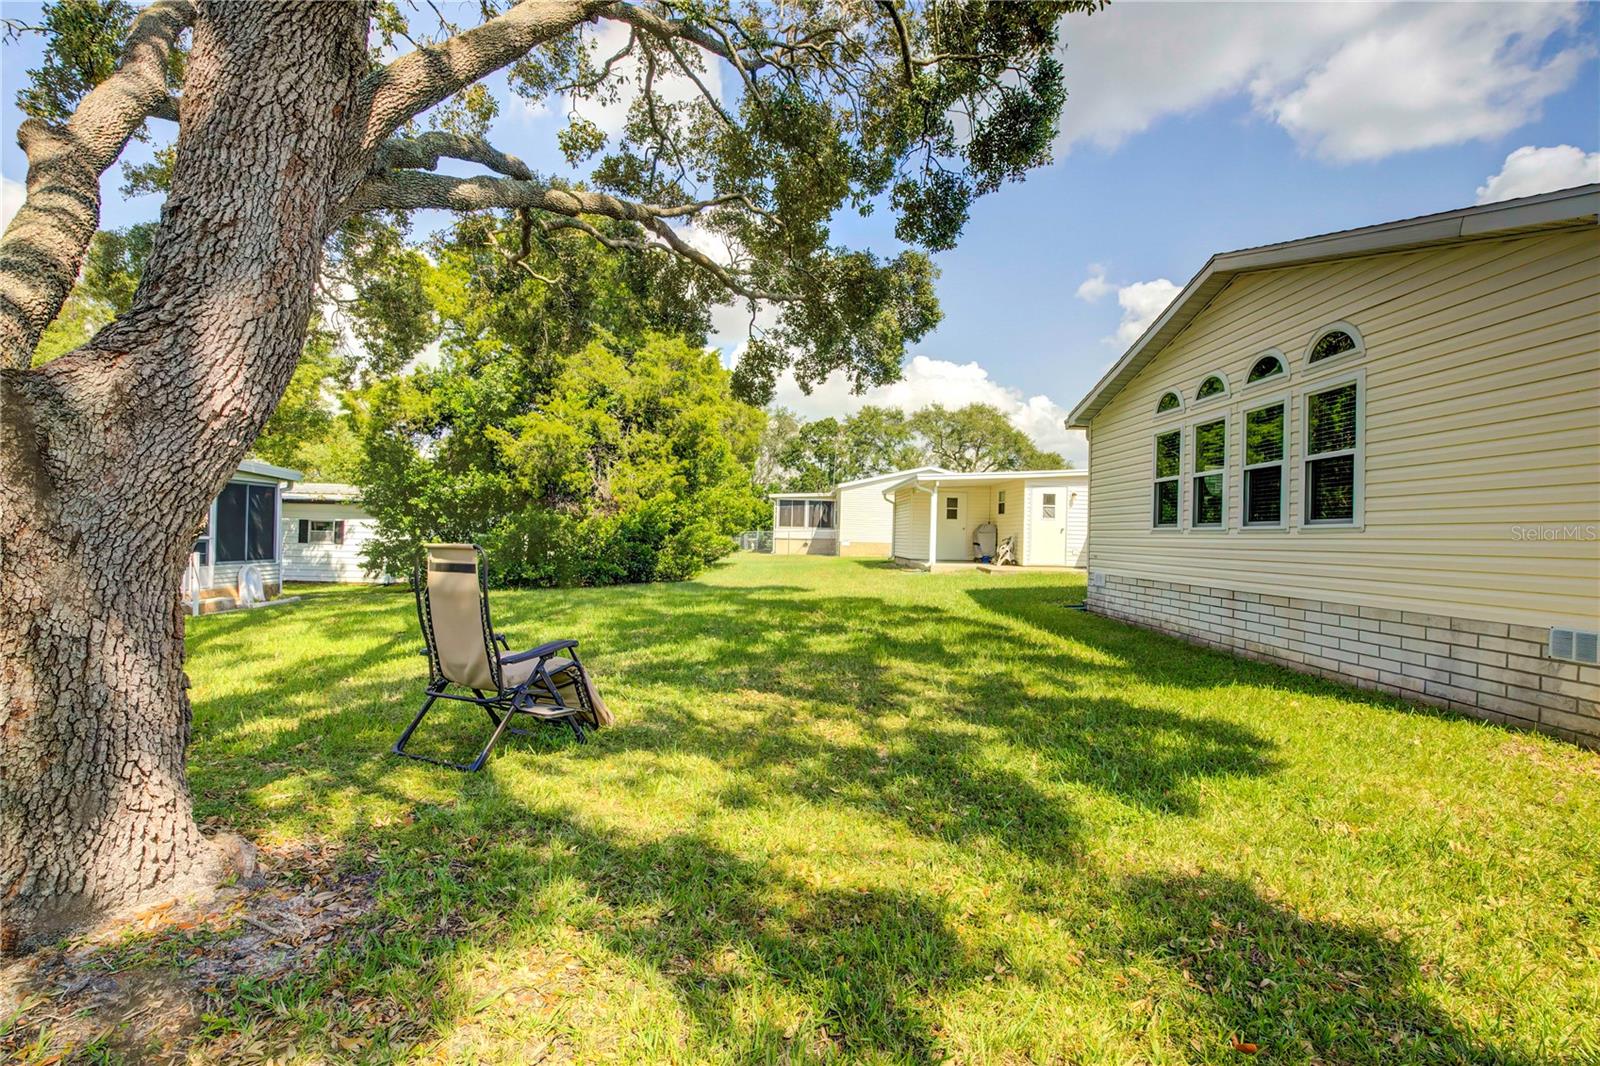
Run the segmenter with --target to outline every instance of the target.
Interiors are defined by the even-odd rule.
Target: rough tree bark
[[[176,591],[198,519],[242,457],[286,388],[302,348],[325,238],[342,219],[359,210],[431,208],[538,211],[546,228],[579,230],[612,247],[665,252],[697,265],[730,292],[766,300],[791,300],[697,250],[666,223],[715,208],[772,218],[742,194],[652,205],[542,184],[521,163],[470,137],[398,132],[416,114],[584,21],[604,17],[660,42],[683,41],[730,61],[753,91],[751,71],[788,64],[789,45],[763,49],[731,18],[705,25],[614,0],[522,0],[476,27],[371,69],[366,36],[373,1],[251,4],[228,0],[157,0],[137,16],[119,70],[89,93],[66,124],[28,123],[18,134],[30,160],[25,204],[0,238],[0,953],[18,950],[105,913],[214,877],[219,859],[193,821],[184,765],[190,724]],[[99,220],[99,178],[147,116],[172,117],[165,72],[180,31],[192,23],[193,37],[177,112],[180,130],[171,190],[131,309],[81,348],[38,368],[28,367],[40,334],[61,310]],[[420,173],[445,157],[475,162],[503,176],[479,179]],[[638,237],[607,235],[585,216],[634,222]],[[828,22],[804,40],[813,55],[845,28]]]
[[[191,717],[182,665],[182,623],[174,595],[199,515],[227,479],[286,387],[302,346],[325,236],[362,169],[367,7],[359,3],[251,4],[199,5],[182,99],[176,167],[153,253],[130,311],[83,347],[39,369],[0,369],[0,830],[0,947],[13,951],[101,914],[214,874],[218,858],[193,821],[184,767]]]

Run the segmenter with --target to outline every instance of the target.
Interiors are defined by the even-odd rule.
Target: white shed
[[[283,577],[287,581],[356,583],[389,580],[385,575],[366,572],[362,558],[363,549],[376,531],[376,521],[361,505],[359,488],[346,484],[305,482],[283,491],[281,540],[283,544]]]
[[[982,527],[993,524],[996,547],[1010,539],[1015,562],[1025,566],[1085,567],[1088,525],[1088,470],[1067,469],[965,473],[933,472],[911,473],[881,486],[880,494],[893,505],[893,558],[907,564],[970,563],[979,557],[978,541]]]

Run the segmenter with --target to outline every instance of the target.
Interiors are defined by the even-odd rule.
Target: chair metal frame
[[[511,719],[520,713],[546,722],[566,722],[580,745],[588,740],[581,718],[586,715],[594,722],[596,713],[590,703],[586,673],[577,652],[578,641],[569,639],[551,641],[531,650],[502,658],[495,649],[495,643],[510,652],[506,636],[493,630],[491,621],[484,552],[474,545],[485,653],[496,689],[492,695],[473,687],[471,696],[447,691],[452,685],[461,688],[443,675],[432,626],[427,577],[429,562],[425,554],[413,569],[412,584],[425,647],[418,653],[429,658],[430,676],[423,705],[392,747],[394,755],[467,772],[480,771],[503,734],[534,736],[534,731],[510,727]],[[495,726],[487,743],[471,763],[459,763],[406,751],[406,746],[434,703],[441,698],[482,706]],[[523,682],[509,688],[504,685],[502,666],[524,662],[537,658],[535,669]],[[569,705],[562,697],[556,677],[571,672],[578,705]],[[551,661],[559,653],[570,662],[551,668]],[[471,564],[439,562],[432,565],[448,569]]]

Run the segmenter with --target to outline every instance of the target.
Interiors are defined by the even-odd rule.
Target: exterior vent
[[[1600,633],[1562,628],[1551,628],[1549,640],[1549,654],[1551,658],[1593,665],[1600,665]]]

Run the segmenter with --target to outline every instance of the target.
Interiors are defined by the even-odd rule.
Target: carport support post
[[[936,552],[939,497],[939,488],[936,481],[930,493],[930,513],[928,554],[929,570],[931,572],[937,560]]]

